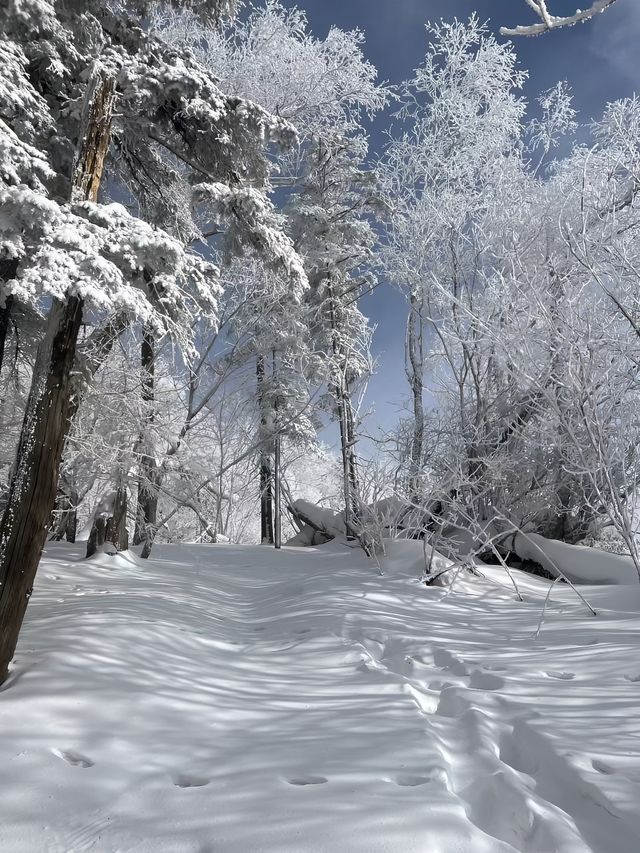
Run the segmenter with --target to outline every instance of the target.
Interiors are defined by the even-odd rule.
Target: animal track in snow
[[[624,675],[625,680],[630,681],[628,682],[635,683],[640,682],[640,673],[635,673],[637,674],[628,674]]]
[[[204,787],[210,783],[210,779],[196,775],[183,773],[184,774],[178,774],[172,778],[174,786],[185,789],[188,788],[193,788]]]
[[[317,785],[327,783],[328,779],[322,776],[315,776],[310,775],[306,776],[302,776],[289,778],[286,780],[288,784],[295,786],[302,786]]]
[[[94,766],[94,762],[87,757],[74,751],[64,751],[53,747],[52,753],[63,760],[66,763],[72,766],[78,766],[84,768],[88,768]]]

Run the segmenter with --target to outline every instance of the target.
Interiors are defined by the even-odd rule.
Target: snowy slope
[[[600,614],[590,618],[569,589],[556,587],[540,638],[533,639],[547,585],[534,578],[519,578],[526,600],[519,604],[503,575],[458,581],[453,592],[417,583],[422,554],[416,542],[396,542],[380,576],[360,552],[331,543],[318,549],[272,549],[234,546],[164,547],[149,563],[121,557],[80,561],[81,546],[51,545],[41,569],[11,679],[0,693],[0,852],[5,853],[214,853],[554,853],[636,853],[640,848],[640,654],[640,586],[582,587]]]

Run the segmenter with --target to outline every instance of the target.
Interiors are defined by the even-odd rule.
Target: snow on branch
[[[542,34],[550,30],[574,25],[591,19],[613,4],[617,0],[595,0],[589,8],[584,10],[579,9],[571,16],[554,16],[548,11],[547,0],[524,0],[533,9],[541,20],[542,23],[512,28],[502,27],[500,31],[503,36],[533,36]]]

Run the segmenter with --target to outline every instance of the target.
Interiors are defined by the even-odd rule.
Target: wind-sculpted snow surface
[[[569,589],[556,587],[538,640],[534,635],[547,587],[540,579],[517,575],[525,602],[516,602],[508,579],[489,569],[486,578],[458,578],[453,590],[425,586],[418,581],[423,558],[420,542],[395,542],[379,576],[360,551],[332,543],[317,549],[272,549],[232,546],[158,547],[155,562],[124,555],[79,561],[81,546],[48,546],[10,679],[0,693],[0,850],[15,853],[87,851],[141,853],[322,853],[554,853],[632,853],[640,848],[639,662],[638,651],[640,586],[595,587],[584,590],[600,614],[590,618]]]

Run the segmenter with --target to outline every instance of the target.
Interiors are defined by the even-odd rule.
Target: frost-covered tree
[[[358,307],[358,299],[372,288],[373,249],[377,238],[368,217],[375,206],[375,188],[372,175],[363,169],[367,149],[364,137],[336,137],[318,141],[313,154],[308,159],[308,171],[304,184],[292,201],[289,212],[296,247],[304,258],[310,284],[306,299],[307,322],[314,352],[315,376],[327,389],[325,404],[338,418],[344,478],[345,516],[349,536],[356,529],[360,499],[356,452],[356,418],[353,399],[359,385],[371,372],[370,344],[371,332],[368,322]]]
[[[388,208],[387,245],[383,251],[389,274],[413,288],[417,332],[409,328],[410,378],[427,365],[432,403],[430,412],[422,409],[422,373],[414,395],[413,433],[408,443],[408,496],[424,510],[424,518],[466,553],[480,548],[485,555],[520,527],[572,542],[597,533],[604,523],[613,523],[633,554],[634,509],[638,467],[636,426],[630,412],[636,408],[637,301],[633,295],[637,184],[637,108],[633,101],[610,106],[589,147],[571,143],[576,119],[566,87],[559,85],[540,96],[536,119],[527,122],[518,90],[521,79],[509,47],[499,46],[473,23],[440,26],[441,44],[419,78],[429,96],[425,103],[413,92],[410,110],[401,115],[410,125],[393,138],[380,172]],[[550,164],[551,152],[562,139],[570,154]],[[411,487],[416,476],[429,485],[427,489]],[[413,361],[411,345],[423,331]],[[423,436],[422,458],[415,452]]]
[[[386,210],[386,244],[382,253],[388,277],[405,292],[409,304],[406,344],[406,370],[411,390],[413,430],[409,449],[408,494],[414,501],[422,498],[421,474],[426,459],[424,389],[425,352],[424,323],[428,319],[437,335],[439,314],[461,299],[461,288],[474,288],[474,281],[458,275],[457,254],[475,251],[469,225],[495,198],[505,158],[509,157],[517,143],[525,104],[517,94],[524,80],[511,47],[498,44],[474,16],[468,23],[438,24],[429,29],[431,43],[425,61],[405,87],[405,104],[378,171]],[[448,307],[438,304],[445,292]],[[464,313],[459,322],[466,323]]]
[[[332,411],[338,415],[348,486],[346,501],[355,509],[357,486],[355,459],[355,421],[349,388],[364,371],[370,334],[357,307],[358,298],[371,282],[363,270],[370,261],[374,234],[366,220],[370,212],[372,187],[365,173],[366,141],[361,116],[374,114],[386,104],[387,91],[376,83],[376,69],[363,57],[361,32],[344,32],[333,26],[323,40],[309,33],[304,13],[271,0],[245,18],[212,32],[188,14],[164,13],[156,15],[155,24],[166,39],[191,47],[203,63],[216,70],[225,88],[259,103],[296,124],[300,139],[299,147],[279,155],[271,178],[272,186],[286,188],[290,195],[286,210],[297,249],[304,259],[306,271],[313,283],[306,299],[307,316],[296,321],[313,325],[312,340],[318,351],[314,364],[325,368],[310,378],[329,385]],[[271,426],[284,417],[281,404],[278,418],[267,408],[277,400],[288,400],[292,389],[274,396],[269,390],[271,382],[281,387],[288,363],[305,361],[293,336],[287,336],[292,349],[287,353],[281,342],[275,347],[278,379],[273,378],[273,357],[258,356],[258,391],[264,440],[259,462],[263,485],[262,522],[264,540],[272,539],[272,461],[274,446],[269,436]],[[277,319],[270,308],[261,313],[283,329],[288,329],[292,314]],[[281,290],[274,280],[274,294]],[[258,335],[263,344],[268,335]]]
[[[179,53],[145,30],[149,11],[146,4],[107,6],[101,3],[14,2],[0,9],[2,83],[0,87],[1,126],[0,199],[3,207],[0,240],[3,268],[0,301],[6,312],[8,299],[40,305],[47,313],[46,327],[36,360],[13,479],[0,529],[0,680],[6,673],[29,596],[54,498],[71,397],[71,379],[80,325],[84,316],[126,312],[160,336],[171,333],[185,348],[190,346],[191,317],[204,307],[214,315],[218,293],[216,268],[185,248],[183,228],[202,215],[226,220],[230,242],[247,243],[296,275],[305,276],[289,241],[273,224],[272,207],[261,189],[268,171],[263,145],[294,140],[291,124],[238,97],[223,94],[212,74],[186,52]],[[128,174],[132,205],[102,203],[101,187]],[[165,203],[161,190],[168,170],[182,188],[192,187],[189,205]],[[192,4],[198,14],[216,18],[228,3],[206,2]],[[182,225],[169,233],[168,215],[171,210]],[[151,210],[162,201],[162,229]]]

